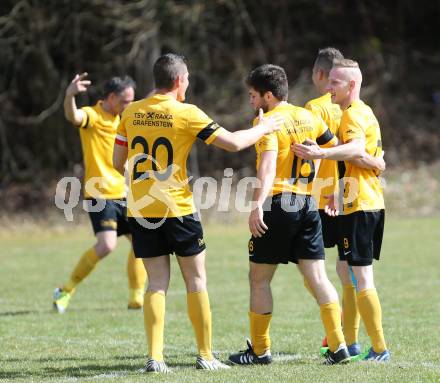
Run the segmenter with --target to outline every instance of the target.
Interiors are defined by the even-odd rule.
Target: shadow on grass
[[[121,355],[108,358],[80,357],[51,357],[31,359],[27,358],[16,358],[0,359],[0,363],[4,364],[8,362],[37,363],[72,362],[76,364],[85,361],[84,365],[68,367],[41,366],[35,368],[31,371],[22,369],[18,372],[16,368],[10,371],[0,371],[0,380],[7,379],[11,380],[18,379],[53,378],[87,378],[107,376],[129,376],[143,374],[139,371],[144,365],[146,361],[145,355]],[[195,368],[195,356],[192,354],[169,355],[167,364],[172,368]],[[194,362],[182,362],[177,360],[182,357],[194,357]],[[123,361],[121,363],[110,363],[113,361]],[[102,361],[103,365],[98,363]]]
[[[108,307],[95,307],[69,308],[65,314],[60,314],[56,312],[53,308],[49,308],[46,310],[24,310],[10,311],[0,312],[0,317],[17,316],[24,316],[36,314],[39,315],[43,314],[47,314],[57,316],[57,315],[62,316],[68,315],[69,313],[73,313],[96,312],[107,312],[136,313],[141,313],[142,315],[142,310],[129,310],[125,307],[121,306],[121,307],[110,306]]]
[[[122,311],[123,310],[117,310],[113,307],[114,308],[107,307],[109,308],[96,308],[74,309],[69,309],[68,313],[64,314],[60,314],[52,309],[42,310],[24,310],[10,311],[0,312],[0,317],[11,317],[20,316],[35,315],[39,315],[43,314],[45,315],[62,316],[67,315],[71,312],[73,313],[94,312]]]
[[[0,317],[13,316],[23,316],[27,315],[40,313],[39,311],[21,310],[17,311],[14,311],[0,312]]]
[[[122,313],[134,311],[132,312],[141,312],[142,314],[142,311],[134,310],[129,310],[125,308],[121,307],[121,308],[113,306],[103,307],[70,307],[69,305],[69,307],[65,313],[61,314],[57,313],[56,311],[52,309],[51,311],[54,315],[65,316],[70,314],[68,313],[74,313],[78,314],[90,312],[120,312]]]
[[[61,357],[57,356],[53,357],[44,357],[31,359],[29,358],[0,358],[0,362],[6,363],[9,362],[32,362],[36,363],[41,362],[39,363],[58,362],[67,362],[65,361],[80,362],[103,361],[116,360],[120,361],[127,360],[141,360],[145,359],[145,355],[141,355],[118,356],[111,357],[107,358],[83,357]]]
[[[42,362],[40,363],[54,362],[75,361],[85,361],[98,360],[94,358],[86,358],[64,357],[59,357],[61,358],[53,357],[49,357],[47,358],[37,358],[33,359],[25,358],[4,358],[6,359],[0,358],[0,362],[5,363],[20,363],[20,362],[24,363],[31,362],[35,363]]]
[[[139,374],[139,369],[143,366],[136,364],[120,364],[100,365],[95,363],[72,367],[45,367],[41,369],[36,369],[32,371],[0,371],[0,380],[4,379],[35,378],[41,377],[48,378],[83,378],[94,377],[102,375],[111,375],[120,376]]]

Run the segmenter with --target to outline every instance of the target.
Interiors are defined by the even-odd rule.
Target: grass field
[[[24,233],[0,234],[0,381],[24,381],[97,381],[138,382],[151,380],[173,382],[285,382],[440,382],[440,303],[439,250],[440,218],[412,219],[390,218],[387,223],[382,262],[376,263],[376,283],[382,303],[385,333],[393,360],[388,364],[357,363],[345,366],[322,366],[318,351],[323,333],[318,308],[303,287],[297,270],[292,266],[280,267],[273,283],[275,306],[271,333],[275,363],[267,367],[234,368],[228,371],[209,373],[194,370],[195,341],[186,312],[186,302],[183,284],[176,262],[172,262],[173,274],[167,301],[165,352],[167,361],[174,373],[168,376],[145,376],[136,372],[145,362],[146,349],[141,312],[126,311],[127,284],[125,269],[127,245],[123,239],[116,252],[110,255],[79,288],[66,314],[58,315],[51,311],[51,295],[54,287],[63,282],[82,251],[88,247],[93,239],[88,227],[73,227],[68,230],[49,231],[40,228]],[[205,232],[208,248],[208,277],[214,328],[213,343],[221,359],[226,359],[229,353],[243,348],[248,334],[247,233],[245,226],[227,227],[207,226]],[[331,251],[328,257],[327,268],[332,280],[336,281],[334,272],[335,252]],[[360,338],[364,346],[368,343],[363,328]]]

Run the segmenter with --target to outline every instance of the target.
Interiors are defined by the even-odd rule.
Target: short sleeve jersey
[[[101,100],[95,106],[82,108],[85,114],[79,129],[82,147],[85,171],[84,180],[84,198],[118,199],[125,197],[125,179],[113,166],[113,149],[116,133],[120,120],[119,115],[114,116],[108,113],[103,109]]]
[[[334,135],[338,137],[338,133],[342,112],[338,104],[332,104],[330,92],[320,97],[312,100],[306,103],[305,108],[309,110],[317,116],[323,119],[326,124]],[[328,201],[323,197],[334,193],[337,184],[338,176],[338,168],[337,161],[329,160],[321,160],[315,182],[318,180],[322,183],[322,187],[317,189],[317,197],[319,204],[319,209],[324,209]]]
[[[374,169],[364,169],[354,165],[349,162],[345,162],[345,172],[344,176],[345,186],[344,195],[346,202],[344,205],[344,213],[349,214],[358,211],[372,211],[384,209],[384,204],[383,191],[378,177]],[[379,124],[373,112],[370,107],[360,100],[355,100],[347,109],[343,111],[339,132],[341,142],[346,143],[354,139],[362,139],[365,143],[365,151],[372,156],[379,157],[382,152],[382,147],[381,134]]]
[[[182,103],[167,95],[156,94],[148,98],[132,103],[123,113],[116,137],[116,144],[128,146],[128,168],[130,176],[130,186],[127,200],[128,216],[132,217],[161,218],[178,217],[190,214],[196,211],[191,190],[189,188],[186,165],[191,148],[197,138],[201,139],[207,144],[211,144],[223,129],[195,105]]]
[[[269,116],[275,114],[281,115],[284,119],[284,123],[281,130],[262,137],[255,145],[257,157],[256,162],[256,167],[258,171],[261,160],[262,153],[266,151],[277,151],[276,175],[271,194],[273,195],[285,192],[310,195],[312,191],[312,185],[315,175],[315,161],[302,159],[296,156],[291,150],[291,145],[297,143],[302,143],[308,138],[313,140],[322,146],[333,146],[337,143],[337,139],[330,130],[321,118],[317,117],[309,111],[303,108],[292,105],[288,103],[282,103],[264,115]],[[253,125],[257,124],[256,118]]]

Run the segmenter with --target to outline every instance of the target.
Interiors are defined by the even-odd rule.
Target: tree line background
[[[440,51],[436,28],[440,20],[440,1],[434,1],[290,0],[255,1],[247,0],[140,0],[134,1],[112,0],[2,0],[0,9],[0,209],[24,209],[53,199],[54,185],[62,175],[80,175],[82,158],[78,132],[64,120],[62,105],[65,88],[76,72],[88,71],[94,85],[88,94],[79,98],[79,105],[93,103],[99,98],[100,86],[105,79],[115,75],[130,74],[137,83],[136,98],[143,98],[153,87],[151,68],[156,58],[167,51],[181,53],[188,57],[191,84],[187,96],[187,101],[198,105],[220,124],[231,130],[241,129],[249,126],[252,116],[243,80],[252,67],[269,62],[283,66],[288,74],[290,86],[289,101],[300,106],[315,95],[310,79],[311,69],[318,48],[335,45],[347,57],[359,61],[364,77],[362,98],[372,106],[381,124],[386,159],[390,166],[414,167],[421,162],[432,162],[439,159],[440,147],[439,121],[440,110]],[[238,154],[230,154],[198,144],[190,162],[191,171],[197,175],[222,175],[222,168],[231,167],[239,174],[248,175],[254,166],[254,151],[250,149]]]

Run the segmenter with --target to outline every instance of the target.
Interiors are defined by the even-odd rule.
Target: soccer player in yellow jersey
[[[375,288],[373,274],[373,259],[379,260],[383,234],[385,213],[383,193],[377,171],[373,169],[366,169],[346,160],[344,174],[344,196],[343,215],[340,220],[341,234],[340,241],[343,252],[340,258],[346,265],[345,269],[352,268],[357,284],[356,300],[360,315],[365,325],[372,344],[368,354],[364,359],[374,361],[390,361],[390,355],[385,342],[382,325],[382,315],[380,302]],[[338,152],[344,146],[359,142],[370,157],[380,162],[382,155],[382,144],[379,124],[370,107],[360,100],[360,94],[362,75],[357,62],[344,59],[335,62],[329,76],[329,89],[332,101],[340,106],[343,111],[339,131],[339,135],[342,145],[336,148],[328,149],[323,149],[316,145],[295,145],[294,152],[302,158],[311,159],[323,158],[339,160],[343,159]],[[339,211],[334,200],[329,203],[328,213],[335,215]],[[347,281],[349,277],[347,272],[345,277]]]
[[[331,95],[328,91],[328,76],[333,65],[333,61],[343,59],[342,53],[335,48],[328,47],[319,50],[312,72],[312,80],[317,91],[321,96],[308,102],[305,107],[324,120],[334,135],[338,136],[342,112],[338,104],[332,103]],[[339,244],[339,218],[328,215],[325,211],[325,207],[328,203],[327,196],[333,195],[336,191],[339,177],[338,162],[332,160],[325,159],[321,160],[314,187],[318,201],[319,213],[321,218],[323,239],[325,248],[331,248],[337,245],[339,254],[343,255],[343,248]],[[358,337],[359,324],[360,318],[356,299],[355,286],[347,268],[347,263],[338,259],[336,269],[343,286],[342,300],[343,330],[350,356],[355,356],[361,353]],[[364,168],[372,168],[380,171],[384,171],[384,163],[381,157],[377,160],[366,153],[362,159],[352,159],[351,163]],[[327,346],[325,338],[322,346]]]
[[[309,110],[317,116],[321,117],[334,135],[338,137],[338,132],[340,120],[342,114],[340,106],[331,102],[331,96],[326,89],[328,82],[328,76],[335,59],[342,59],[343,55],[339,50],[330,47],[319,50],[312,71],[312,81],[319,95],[321,96],[306,103],[305,108]],[[326,248],[334,247],[337,242],[337,230],[336,219],[325,214],[324,210],[327,203],[325,196],[333,194],[338,178],[337,162],[330,160],[321,160],[316,177],[315,183],[318,187],[318,191],[319,195],[316,195],[322,224],[322,229],[324,244]]]
[[[117,237],[121,235],[130,235],[126,214],[125,199],[125,179],[113,168],[112,159],[114,140],[122,111],[133,101],[135,84],[133,80],[127,76],[123,78],[115,77],[105,83],[104,90],[104,98],[95,105],[90,107],[77,108],[75,98],[78,93],[86,91],[91,82],[86,79],[87,73],[76,75],[66,91],[64,105],[65,116],[79,131],[81,140],[85,170],[84,183],[84,197],[88,204],[89,214],[96,238],[96,244],[84,253],[73,270],[69,279],[61,288],[57,288],[54,293],[54,308],[61,313],[65,311],[77,286],[94,268],[98,262],[114,250],[117,242]],[[142,262],[134,257],[134,252],[130,251],[127,264],[130,294],[128,308],[137,309],[142,307],[146,273]]]
[[[127,158],[130,178],[130,189],[127,204],[135,256],[143,259],[148,275],[148,286],[144,301],[144,317],[148,348],[148,360],[144,370],[148,372],[170,372],[164,360],[163,347],[165,308],[165,299],[170,277],[170,254],[175,253],[186,285],[188,314],[194,329],[198,351],[195,367],[206,370],[230,368],[213,357],[211,346],[211,313],[206,284],[205,257],[205,244],[202,227],[197,216],[192,195],[188,185],[186,162],[192,146],[197,138],[205,142],[229,151],[237,151],[252,145],[264,135],[277,129],[276,118],[262,118],[255,128],[232,133],[222,128],[195,105],[183,103],[189,82],[187,65],[184,57],[174,54],[165,54],[158,59],[153,68],[156,90],[150,97],[133,103],[123,112],[115,143],[113,165],[123,174]]]
[[[344,363],[350,359],[342,331],[340,309],[337,292],[327,277],[324,262],[325,257],[321,229],[321,222],[314,199],[311,195],[313,182],[315,175],[315,162],[301,159],[290,150],[291,144],[314,140],[325,146],[337,145],[337,139],[324,122],[308,110],[287,103],[288,91],[288,82],[284,69],[278,66],[266,64],[256,68],[250,74],[247,80],[251,104],[255,109],[263,108],[267,115],[277,114],[284,118],[284,125],[280,131],[264,137],[256,144],[257,160],[257,177],[260,182],[260,187],[255,188],[253,198],[255,206],[249,217],[249,226],[252,236],[249,242],[249,253],[250,309],[249,314],[251,339],[246,350],[230,355],[229,360],[236,364],[267,364],[271,362],[269,329],[272,316],[273,304],[270,283],[279,264],[296,263],[311,289],[320,307],[321,317],[329,341],[329,349],[326,355],[326,364]],[[353,146],[347,148],[346,155],[354,157],[358,155],[359,149]]]

